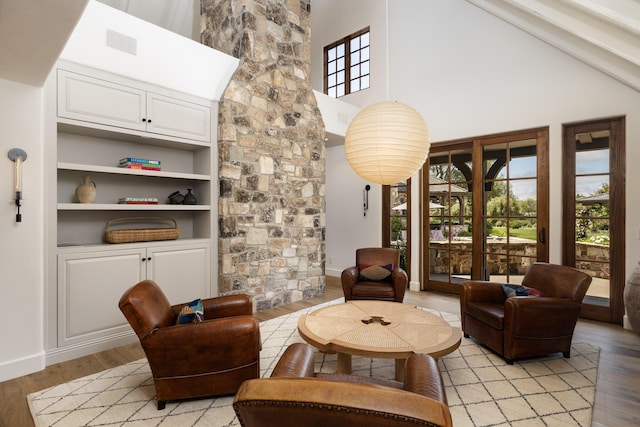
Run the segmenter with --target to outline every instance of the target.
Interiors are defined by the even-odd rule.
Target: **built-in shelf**
[[[58,203],[57,208],[58,210],[79,211],[151,211],[209,211],[212,207],[209,205],[183,205],[161,204],[156,205],[144,204],[104,204],[70,203]]]
[[[134,169],[93,165],[59,162],[58,167],[59,170],[68,170],[88,172],[107,173],[112,174],[127,175],[144,176],[164,178],[174,178],[192,180],[210,181],[211,179],[210,175],[184,173],[165,171],[158,171]]]

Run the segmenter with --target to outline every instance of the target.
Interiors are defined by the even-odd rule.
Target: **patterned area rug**
[[[597,374],[599,349],[587,344],[574,342],[571,359],[566,359],[560,354],[518,362],[509,366],[499,357],[469,339],[463,339],[459,349],[438,361],[447,389],[447,395],[455,427],[474,426],[590,426]],[[178,402],[168,402],[165,410],[157,411],[152,377],[145,358],[130,363],[31,394],[27,397],[36,427],[57,426],[63,427],[86,426],[217,426],[240,426],[231,405],[234,396]],[[300,315],[315,310],[321,306],[313,307],[260,323],[263,346],[261,354],[261,376],[269,376],[281,354],[290,343],[303,342],[297,332],[297,322]],[[353,374],[386,378],[394,378],[394,361],[353,356]],[[336,372],[336,355],[316,353],[316,371]],[[458,315],[427,310],[440,315],[452,325],[460,326]],[[339,299],[323,305],[343,302]]]

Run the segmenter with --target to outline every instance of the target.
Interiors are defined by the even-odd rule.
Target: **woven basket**
[[[174,218],[152,217],[127,217],[125,218],[113,218],[107,221],[105,228],[105,240],[109,243],[125,243],[151,241],[166,240],[174,240],[178,238],[180,233]],[[146,228],[137,228],[111,229],[114,225],[123,223],[146,225],[150,223],[158,223],[160,227]],[[170,222],[174,226],[166,227]]]

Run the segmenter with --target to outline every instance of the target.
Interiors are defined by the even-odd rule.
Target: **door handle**
[[[546,244],[546,229],[544,228],[542,228],[539,233],[539,242],[543,244]]]

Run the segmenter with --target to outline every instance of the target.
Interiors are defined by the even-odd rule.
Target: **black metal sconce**
[[[363,194],[363,201],[364,215],[365,217],[368,209],[368,192],[370,191],[371,187],[369,184],[367,184],[364,189]]]
[[[12,148],[8,153],[9,159],[15,162],[15,178],[14,182],[15,192],[15,202],[17,209],[16,222],[22,222],[20,210],[22,198],[22,164],[27,158],[27,154],[24,150],[17,148]]]

